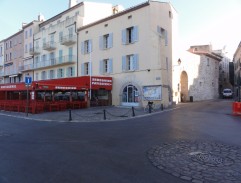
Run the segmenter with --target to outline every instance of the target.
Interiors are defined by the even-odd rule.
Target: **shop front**
[[[37,113],[47,111],[56,111],[65,110],[70,108],[74,109],[81,108],[86,108],[91,104],[98,99],[97,104],[94,105],[111,105],[111,104],[112,77],[101,77],[95,76],[91,77],[87,76],[82,77],[70,78],[66,78],[50,80],[35,81],[31,83],[28,87],[23,83],[18,83],[4,84],[0,85],[0,110],[14,111],[21,112],[26,112],[26,110],[32,113]]]

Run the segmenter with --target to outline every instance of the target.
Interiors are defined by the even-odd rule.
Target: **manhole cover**
[[[210,153],[195,152],[188,154],[190,155],[192,160],[209,166],[229,166],[233,164],[234,162],[235,161],[229,158],[225,157],[224,158],[214,154]]]
[[[187,180],[194,182],[217,182],[221,183],[232,182],[240,182],[241,178],[241,148],[233,146],[230,146],[214,142],[208,142],[186,141],[180,141],[173,143],[167,143],[151,148],[148,152],[148,157],[153,165],[162,170],[173,175],[182,179]]]

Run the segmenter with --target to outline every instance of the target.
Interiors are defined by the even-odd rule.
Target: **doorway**
[[[128,86],[124,87],[122,94],[122,105],[127,106],[138,106],[139,104],[139,93],[137,88],[133,85],[126,85]]]
[[[180,82],[181,84],[181,102],[187,102],[188,100],[188,76],[186,72],[184,70],[181,74]]]

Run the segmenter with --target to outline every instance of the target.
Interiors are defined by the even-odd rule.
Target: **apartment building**
[[[34,81],[42,80],[46,80],[60,78],[67,78],[79,76],[78,69],[78,49],[79,47],[78,42],[77,29],[82,26],[90,23],[112,14],[112,5],[103,3],[82,2],[78,3],[75,1],[70,1],[70,7],[65,11],[45,21],[39,25],[39,31],[34,36],[34,62],[33,66],[34,74]]]
[[[18,69],[22,67],[23,63],[22,58],[23,60],[23,48],[24,50],[23,43],[23,30],[20,30],[20,31],[13,35],[9,37],[4,40],[4,73],[3,75],[4,79],[4,83],[17,83],[22,81],[23,79],[21,71]]]
[[[211,45],[194,45],[196,46],[191,46],[188,50],[180,54],[180,62],[173,70],[173,77],[175,80],[173,83],[173,92],[174,100],[177,104],[178,102],[197,101],[215,99],[219,98],[219,64],[222,60],[222,56],[213,52]]]
[[[24,79],[27,75],[33,78],[34,76],[33,68],[34,60],[34,55],[36,55],[40,54],[39,48],[38,47],[34,48],[34,34],[38,33],[39,31],[39,24],[44,21],[44,19],[43,15],[40,14],[38,17],[38,20],[35,20],[27,24],[25,24],[22,26],[24,39],[23,46],[24,46],[23,63],[23,65],[18,69],[23,73],[23,77]]]
[[[0,41],[0,83],[1,85],[4,81],[3,77],[4,73],[4,40]]]
[[[91,97],[106,98],[112,95],[112,105],[135,106],[145,106],[149,100],[168,107],[172,101],[172,61],[178,59],[174,54],[174,43],[177,20],[177,13],[170,3],[159,2],[155,1],[150,1],[128,9],[88,25],[82,27],[78,29],[80,49],[79,58],[79,64],[78,68],[81,75],[98,76],[108,76],[113,78],[113,88],[111,94],[103,90],[93,91]],[[102,81],[91,80],[93,85]]]
[[[241,42],[240,42],[236,50],[233,58],[234,68],[234,98],[239,101],[241,101],[241,91],[240,93],[241,89]]]

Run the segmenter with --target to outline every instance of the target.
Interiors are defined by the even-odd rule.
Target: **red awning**
[[[91,88],[92,89],[97,90],[99,89],[112,90],[112,77],[107,77],[91,76],[93,77],[87,76],[81,76],[83,77],[65,78],[48,80],[34,81],[32,83],[30,87],[29,86],[29,90],[87,90]],[[27,89],[25,85],[25,83],[11,83],[7,84],[4,84],[0,85],[0,91],[22,91]],[[91,86],[90,83],[90,77],[91,79]]]

